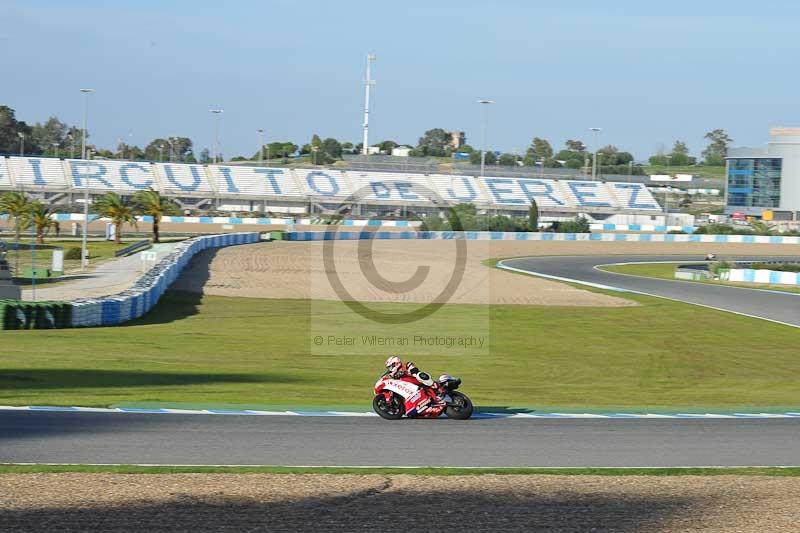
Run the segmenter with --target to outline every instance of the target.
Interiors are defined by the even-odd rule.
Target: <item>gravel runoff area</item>
[[[445,302],[468,304],[508,304],[616,307],[634,305],[631,301],[574,287],[561,283],[489,268],[481,263],[486,259],[523,256],[568,255],[598,255],[621,254],[620,261],[624,261],[624,254],[694,254],[702,256],[712,250],[721,258],[739,255],[772,255],[791,254],[794,247],[783,245],[710,244],[702,243],[636,243],[614,242],[461,241],[467,249],[463,278],[452,296],[446,298]],[[198,256],[175,285],[177,289],[214,295],[265,298],[290,298],[330,300],[341,300],[326,277],[329,272],[323,262],[325,242],[280,242],[276,241],[207,251]],[[437,296],[450,279],[456,263],[456,241],[375,240],[371,241],[330,241],[336,273],[352,299],[367,302],[377,301],[427,303],[436,302]],[[391,284],[412,278],[418,267],[431,268],[420,285],[410,291],[392,290]],[[375,283],[365,280],[364,270],[369,268],[370,261],[374,261],[377,276],[386,278]]]
[[[648,531],[677,532],[700,530],[748,532],[796,531],[800,520],[800,478],[723,475],[706,477],[498,475],[451,476],[292,474],[113,474],[59,473],[51,474],[0,474],[0,531],[100,530],[105,531],[280,531],[288,530],[399,531]]]

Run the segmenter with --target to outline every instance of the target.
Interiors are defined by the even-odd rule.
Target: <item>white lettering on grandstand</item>
[[[384,201],[412,204],[436,205],[442,199],[450,203],[468,202],[487,207],[495,206],[524,210],[534,199],[541,208],[576,210],[587,208],[602,210],[660,211],[661,207],[643,183],[602,182],[524,177],[480,177],[433,174],[396,173],[322,169],[304,169],[138,162],[107,160],[87,160],[13,156],[0,158],[0,188],[27,187],[67,192],[84,188],[130,192],[152,187],[167,194],[216,195],[227,200],[240,199],[223,205],[238,205],[243,210],[249,209],[246,200],[271,198],[305,202],[313,199],[336,198],[340,200],[356,195],[355,201],[379,204]]]

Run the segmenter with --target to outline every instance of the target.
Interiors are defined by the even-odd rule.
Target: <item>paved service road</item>
[[[580,256],[534,257],[503,260],[503,265],[547,277],[556,277],[601,285],[708,306],[800,327],[800,294],[775,291],[755,290],[685,281],[672,281],[611,273],[593,268],[598,265],[621,263],[671,261],[703,261],[703,256],[647,256],[615,255],[611,256]],[[735,260],[775,260],[779,257],[736,256]],[[785,259],[799,260],[799,256],[785,257]]]
[[[647,466],[777,466],[800,465],[800,419],[717,419],[713,420],[639,419],[486,419],[459,422],[445,419],[386,421],[377,418],[90,413],[12,411],[0,412],[0,463],[95,463],[162,464],[398,466],[509,466],[572,467],[587,466],[624,467]]]

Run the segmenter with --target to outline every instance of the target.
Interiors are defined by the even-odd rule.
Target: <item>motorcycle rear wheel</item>
[[[470,399],[465,394],[454,391],[449,393],[454,403],[448,405],[445,410],[445,414],[449,418],[457,420],[465,420],[470,418],[473,412],[473,405]]]
[[[404,401],[396,394],[392,394],[392,398],[390,402],[387,402],[383,394],[376,394],[373,400],[373,410],[381,417],[388,420],[397,420],[403,417],[405,413]]]

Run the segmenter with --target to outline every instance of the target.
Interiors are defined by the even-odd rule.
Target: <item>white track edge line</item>
[[[502,269],[539,277],[574,283],[587,286],[619,292],[625,292],[659,298],[677,302],[711,309],[747,317],[771,322],[782,325],[800,329],[800,325],[788,323],[774,319],[749,314],[737,311],[717,307],[705,304],[690,302],[673,298],[630,289],[626,289],[610,286],[569,278],[548,275],[507,266],[503,264],[503,261],[499,261],[496,266]]]

